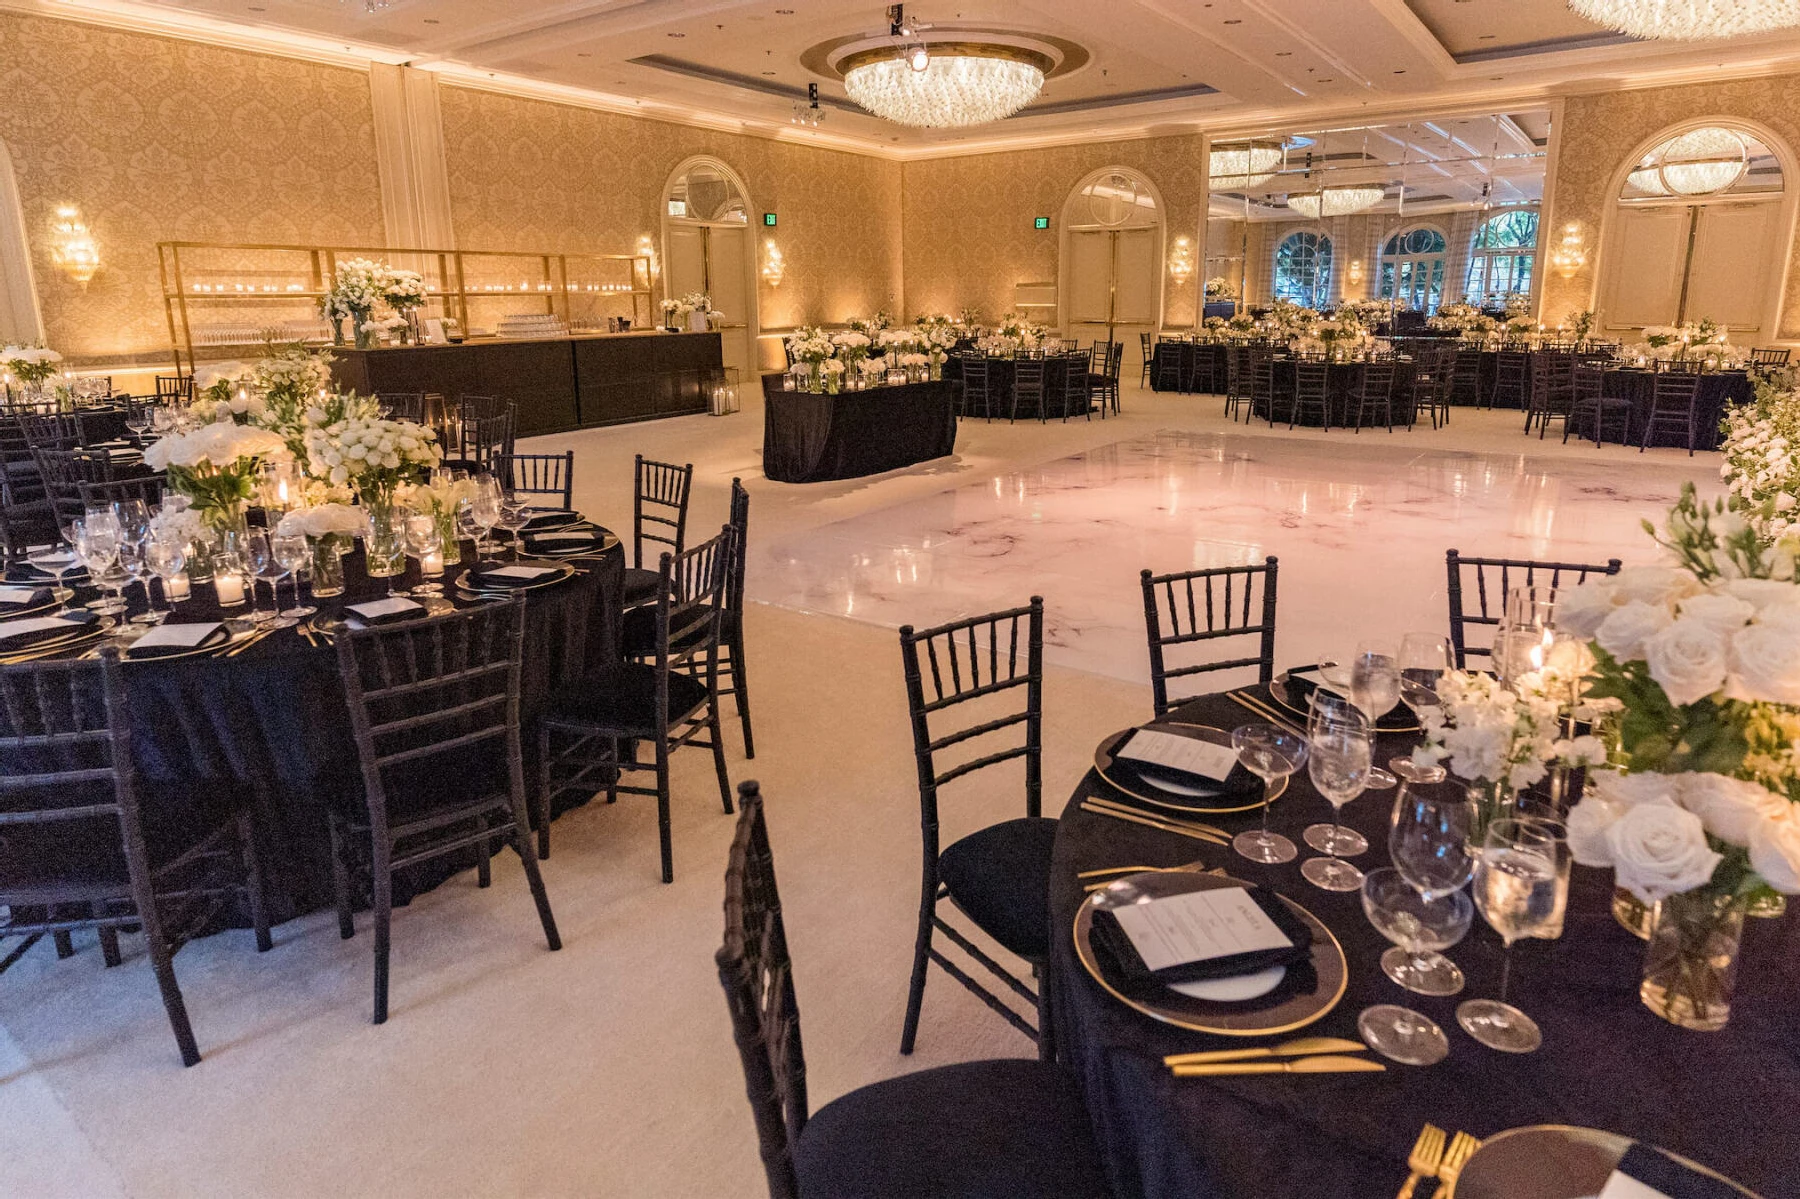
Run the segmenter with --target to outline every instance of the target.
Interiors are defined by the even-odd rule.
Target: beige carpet
[[[755,1196],[763,1188],[748,1111],[711,956],[719,943],[721,872],[733,822],[722,814],[705,750],[678,755],[675,776],[676,883],[658,884],[653,803],[636,797],[562,818],[545,876],[567,948],[546,953],[517,864],[501,858],[490,891],[461,876],[396,915],[392,1020],[369,1026],[370,936],[343,943],[324,913],[279,927],[273,953],[255,955],[248,933],[230,933],[184,948],[176,964],[206,1061],[181,1070],[147,965],[134,943],[123,968],[104,971],[91,939],[66,963],[41,946],[0,980],[0,1193],[9,1196],[434,1196],[438,1195]],[[919,865],[918,804],[895,635],[888,629],[754,605],[748,617],[760,756],[746,764],[732,725],[732,777],[762,780],[788,916],[815,1106],[846,1090],[917,1066],[1032,1051],[1026,1042],[940,973],[929,984],[919,1053],[909,1062],[896,1054],[916,909]],[[622,529],[628,516],[632,452],[698,463],[694,530],[721,522],[731,475],[751,478],[754,536],[804,529],[978,478],[981,471],[1044,460],[1161,427],[1223,428],[1216,399],[1155,399],[1128,389],[1126,420],[1043,426],[967,426],[956,464],[881,480],[785,488],[759,479],[757,403],[731,419],[694,418],[549,439],[578,449],[581,506]],[[1045,799],[1059,811],[1102,735],[1148,715],[1148,689],[1052,668],[1048,681]],[[1393,435],[1429,452],[1541,447],[1519,437],[1516,416],[1459,412],[1451,430]],[[944,810],[951,832],[1020,813],[1018,774],[971,788]]]

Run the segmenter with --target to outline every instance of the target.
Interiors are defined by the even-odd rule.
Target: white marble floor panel
[[[1708,489],[1709,459],[1669,464],[1621,450],[1614,461],[1535,458],[1529,453],[1422,450],[1372,437],[1301,441],[1268,435],[1162,430],[861,515],[766,543],[752,573],[751,599],[890,626],[924,626],[1045,596],[1048,656],[1059,664],[1126,679],[1147,679],[1139,570],[1171,571],[1280,558],[1278,661],[1299,662],[1350,649],[1357,638],[1447,626],[1444,552],[1571,561],[1647,560],[1656,550],[1638,522],[1661,513],[1690,477]]]

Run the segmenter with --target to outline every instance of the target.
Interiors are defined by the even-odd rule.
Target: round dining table
[[[362,794],[360,767],[335,651],[321,634],[309,640],[297,626],[277,629],[233,651],[125,661],[124,668],[133,715],[132,747],[145,803],[206,806],[209,794],[249,795],[264,869],[268,915],[276,922],[331,904],[331,860],[325,817],[334,797]],[[536,739],[531,731],[552,693],[620,655],[625,560],[617,538],[607,534],[607,549],[572,562],[577,571],[563,582],[527,591],[521,686],[521,717],[529,796]],[[382,598],[389,580],[367,576],[360,547],[344,557],[345,594],[313,601],[321,612],[305,625],[342,615],[347,605]],[[197,583],[171,619],[185,624],[245,618],[248,606],[220,609],[212,583]],[[395,892],[399,900],[435,885],[475,859],[443,859],[408,872]],[[473,542],[463,541],[462,564],[448,567],[443,578],[445,596],[420,601],[436,612],[491,601],[460,596],[455,582],[475,559]],[[408,560],[407,573],[393,580],[396,590],[423,584],[416,558]],[[128,592],[129,615],[146,608],[142,586]],[[281,585],[284,607],[293,604],[292,583]],[[248,911],[224,916],[231,923],[248,924]],[[270,603],[268,585],[258,584],[265,611]],[[36,582],[15,568],[8,579]],[[82,588],[76,603],[96,594]],[[84,642],[71,656],[92,648]]]
[[[1127,798],[1090,769],[1060,819],[1052,865],[1050,989],[1054,1054],[1075,1076],[1084,1094],[1115,1196],[1178,1199],[1313,1199],[1393,1195],[1408,1175],[1407,1156],[1424,1123],[1483,1137],[1525,1125],[1568,1124],[1602,1129],[1660,1146],[1724,1173],[1769,1199],[1800,1195],[1800,1140],[1785,1129],[1788,1114],[1800,1108],[1800,916],[1750,920],[1745,934],[1738,988],[1729,1024],[1716,1033],[1684,1031],[1655,1016],[1638,998],[1645,946],[1611,916],[1612,873],[1575,866],[1562,938],[1520,941],[1514,948],[1509,999],[1538,1021],[1544,1041],[1535,1053],[1512,1055],[1484,1048],[1456,1026],[1455,1008],[1463,1000],[1497,995],[1502,957],[1500,940],[1479,921],[1449,954],[1468,976],[1462,994],[1439,999],[1407,993],[1386,978],[1378,962],[1388,943],[1365,918],[1358,893],[1327,893],[1301,878],[1304,826],[1331,818],[1329,806],[1301,772],[1270,807],[1270,824],[1301,847],[1290,863],[1262,866],[1221,847],[1082,809],[1088,797]],[[1347,990],[1333,1008],[1306,1028],[1255,1039],[1191,1032],[1137,1012],[1107,992],[1078,960],[1073,930],[1090,881],[1078,873],[1119,866],[1174,867],[1196,863],[1274,890],[1318,916],[1342,946],[1348,967]],[[1358,1039],[1357,1014],[1373,1004],[1403,1004],[1434,1019],[1450,1039],[1449,1057],[1426,1068],[1391,1063],[1380,1073],[1173,1078],[1163,1055],[1266,1045],[1301,1035]],[[1387,827],[1396,791],[1368,791],[1344,809],[1345,822],[1368,837],[1370,849],[1352,861],[1364,871],[1387,863]],[[1227,730],[1265,719],[1222,693],[1189,701],[1165,719]],[[1195,817],[1234,833],[1255,825],[1257,811]],[[1407,751],[1417,735],[1386,734],[1377,744],[1377,762]]]

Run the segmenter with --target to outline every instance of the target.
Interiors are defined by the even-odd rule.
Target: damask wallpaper
[[[905,163],[902,177],[907,314],[977,308],[991,321],[1014,306],[1014,283],[1057,280],[1064,202],[1087,174],[1106,166],[1124,166],[1139,171],[1157,187],[1167,208],[1165,219],[1168,244],[1183,233],[1194,241],[1198,257],[1203,167],[1200,136],[1172,136]],[[1183,286],[1165,281],[1165,325],[1192,325],[1200,271],[1197,262],[1195,275]],[[1051,228],[1040,231],[1033,228],[1034,216],[1050,216]]]
[[[752,231],[773,238],[785,261],[786,275],[779,286],[760,283],[758,301],[764,329],[783,329],[806,323],[839,323],[884,307],[897,315],[900,302],[900,166],[874,158],[630,117],[554,103],[446,86],[440,95],[455,229],[464,248],[633,253],[641,235],[660,245],[662,190],[674,169],[689,156],[708,153],[729,165],[744,179],[754,213],[777,212],[777,229]]]
[[[98,364],[159,357],[168,345],[156,248],[158,240],[194,240],[379,245],[384,240],[367,74],[359,71],[50,19],[0,12],[0,136],[15,168],[49,344]],[[102,268],[84,288],[70,281],[51,263],[48,236],[56,207],[77,205],[98,246]]]
[[[1546,271],[1543,311],[1546,322],[1559,321],[1566,313],[1593,305],[1598,277],[1601,221],[1614,198],[1607,194],[1615,171],[1640,143],[1678,122],[1700,116],[1735,116],[1764,124],[1787,141],[1790,147],[1800,151],[1800,76],[1788,75],[1573,97],[1567,100],[1551,217],[1555,227],[1546,231],[1545,250],[1553,249],[1563,227],[1573,220],[1583,228],[1588,251],[1585,268],[1566,280]],[[1787,269],[1780,338],[1800,338],[1800,254]],[[1788,186],[1800,186],[1800,180],[1788,180]]]

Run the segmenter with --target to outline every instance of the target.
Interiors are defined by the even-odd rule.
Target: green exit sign
[[[1034,217],[1034,228],[1037,230],[1047,230],[1050,226],[1050,218],[1043,216]]]
[[[763,215],[763,226],[772,228],[777,226],[777,214],[774,212],[765,212]]]

